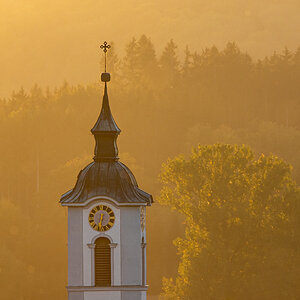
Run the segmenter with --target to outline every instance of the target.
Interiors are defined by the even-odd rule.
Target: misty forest
[[[229,42],[222,49],[214,46],[195,51],[177,45],[175,40],[169,40],[159,53],[149,37],[143,35],[128,41],[123,52],[115,51],[114,42],[108,56],[108,70],[113,78],[108,87],[111,109],[115,119],[122,132],[118,139],[120,160],[132,170],[140,186],[153,194],[155,203],[147,212],[147,252],[149,293],[170,300],[264,300],[299,299],[300,227],[300,49],[275,49],[273,54],[262,59],[255,59],[233,42]],[[94,140],[90,132],[100,111],[104,85],[98,79],[96,83],[73,85],[66,81],[55,88],[42,88],[36,84],[29,90],[21,88],[0,100],[1,171],[0,176],[0,223],[3,234],[0,250],[0,273],[1,299],[10,300],[66,299],[67,271],[67,209],[59,206],[60,194],[73,187],[79,170],[93,159]],[[99,60],[99,76],[103,69],[103,62]]]

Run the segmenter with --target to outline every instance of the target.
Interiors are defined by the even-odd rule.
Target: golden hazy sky
[[[99,43],[106,39],[115,42],[117,51],[123,51],[125,45],[131,37],[140,35],[144,33],[151,37],[159,53],[166,42],[172,38],[181,46],[179,50],[182,52],[187,43],[192,50],[198,49],[215,44],[219,47],[223,47],[227,41],[236,41],[242,49],[248,52],[255,58],[269,55],[275,50],[281,50],[286,46],[294,51],[300,44],[300,0],[165,0],[126,0],[105,0],[0,0],[0,38],[1,42],[0,53],[0,97],[9,95],[11,91],[22,86],[29,88],[35,83],[52,86],[61,84],[65,80],[74,83],[85,83],[93,81],[99,76]]]

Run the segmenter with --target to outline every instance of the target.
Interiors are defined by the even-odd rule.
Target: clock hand
[[[100,228],[102,226],[102,222],[104,214],[101,214],[100,221],[98,225],[99,225]]]

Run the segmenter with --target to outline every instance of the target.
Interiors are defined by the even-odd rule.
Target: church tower
[[[151,205],[153,201],[152,196],[139,188],[132,172],[118,158],[117,138],[121,131],[114,120],[110,110],[107,85],[110,80],[110,74],[106,72],[106,53],[110,46],[105,42],[101,47],[105,54],[105,73],[101,74],[101,79],[104,83],[104,92],[101,111],[97,121],[91,131],[95,139],[94,161],[80,171],[74,188],[62,195],[60,202],[62,206],[68,207],[68,300],[146,300],[147,285],[146,280],[146,238],[145,217],[146,207]]]

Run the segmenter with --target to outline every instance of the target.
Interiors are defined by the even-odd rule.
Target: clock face
[[[114,224],[115,218],[114,211],[113,213],[112,209],[105,205],[97,205],[90,211],[89,218],[89,223],[91,227],[95,230],[100,231],[106,231],[110,229]]]

